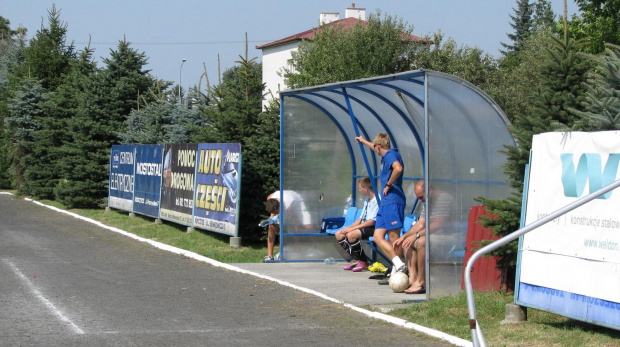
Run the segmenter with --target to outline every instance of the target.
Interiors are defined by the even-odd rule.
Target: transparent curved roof
[[[381,158],[368,148],[360,146],[354,139],[360,135],[371,141],[378,132],[388,133],[393,148],[397,148],[403,159],[405,169],[403,189],[407,195],[406,213],[412,212],[417,202],[412,187],[417,180],[425,179],[427,183],[427,224],[433,213],[450,214],[443,220],[450,220],[427,241],[430,245],[429,259],[432,270],[434,263],[454,263],[454,256],[447,253],[462,250],[464,246],[469,208],[477,203],[474,197],[505,198],[510,192],[501,166],[505,163],[505,156],[497,152],[505,146],[515,144],[507,129],[508,120],[499,107],[481,90],[462,79],[448,74],[425,70],[418,70],[386,76],[343,82],[281,92],[281,190],[293,190],[303,198],[307,218],[302,224],[292,211],[282,211],[281,242],[283,261],[321,261],[329,256],[342,259],[347,258],[332,237],[323,237],[320,228],[323,219],[342,215],[346,197],[353,195],[357,206],[362,207],[363,198],[357,190],[357,179],[366,176],[374,178],[373,183],[378,184],[379,171]],[[450,205],[435,196],[450,197]],[[457,284],[460,290],[460,273]]]

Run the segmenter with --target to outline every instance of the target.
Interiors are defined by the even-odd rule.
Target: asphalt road
[[[0,346],[291,346],[405,346],[444,346],[448,344],[366,316],[342,306],[270,281],[220,268],[154,248],[146,244],[9,195],[0,195]]]

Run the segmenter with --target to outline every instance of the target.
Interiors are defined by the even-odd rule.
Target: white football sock
[[[395,256],[392,260],[393,267],[392,268],[392,274],[399,268],[403,265],[404,265],[403,261],[401,260],[399,256]]]

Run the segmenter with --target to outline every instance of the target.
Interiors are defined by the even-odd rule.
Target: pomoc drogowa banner
[[[197,144],[166,144],[164,148],[163,177],[161,192],[161,197],[160,218],[172,221],[183,225],[192,226],[193,202],[193,198],[195,186],[196,154]]]
[[[242,161],[240,143],[233,144],[198,144],[134,145],[113,146],[110,158],[110,186],[109,203],[110,207],[162,219],[189,226],[238,237],[238,230]]]

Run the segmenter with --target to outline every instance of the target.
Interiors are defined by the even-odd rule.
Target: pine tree
[[[127,127],[127,132],[121,134],[122,143],[129,144],[148,144],[171,143],[188,143],[191,132],[193,128],[202,126],[202,119],[200,114],[195,107],[186,107],[183,103],[176,102],[175,98],[168,100],[165,94],[158,93],[153,96],[155,100],[138,109],[133,109],[126,121]],[[205,97],[193,89],[189,97],[195,100]],[[150,94],[156,93],[151,90]]]
[[[507,34],[508,37],[513,43],[500,43],[507,51],[500,51],[506,56],[513,52],[518,52],[521,48],[522,42],[528,38],[532,31],[532,18],[533,8],[531,3],[527,0],[517,0],[517,8],[513,10],[515,15],[509,15],[512,21],[511,26],[515,31],[513,34]]]
[[[106,83],[111,92],[107,99],[111,102],[105,109],[113,119],[109,121],[116,123],[124,123],[125,117],[129,115],[131,110],[137,107],[139,97],[148,102],[152,100],[151,94],[147,92],[156,86],[156,82],[154,78],[149,75],[150,70],[145,69],[148,60],[144,52],[139,52],[131,47],[131,43],[125,39],[120,41],[116,50],[111,51],[110,58],[102,59],[106,66],[104,71]],[[121,131],[123,124],[115,124],[120,126],[114,130]]]
[[[561,123],[571,128],[578,118],[569,110],[582,109],[585,96],[585,79],[592,64],[579,53],[583,47],[581,43],[571,39],[552,36],[546,40],[546,53],[541,61],[532,66],[534,75],[538,82],[530,92],[530,106],[524,114],[516,115],[509,129],[518,145],[506,147],[507,162],[504,168],[509,178],[508,182],[515,190],[514,195],[506,199],[479,199],[486,207],[489,212],[499,217],[495,219],[483,218],[483,225],[492,229],[497,236],[504,236],[519,229],[522,197],[523,181],[531,147],[533,135],[554,130],[553,123]],[[508,272],[508,278],[513,279],[516,263],[517,243],[514,241],[490,253],[498,258],[498,267]]]
[[[553,28],[555,24],[555,15],[551,7],[551,4],[549,0],[539,0],[536,2],[532,3],[533,8],[532,25],[532,31],[537,31],[543,29],[549,28]]]
[[[256,58],[249,59],[241,58],[239,65],[225,71],[221,85],[213,87],[210,93],[214,102],[202,110],[205,122],[209,125],[198,130],[196,135],[208,142],[237,142],[242,143],[254,133],[254,125],[261,110],[261,105],[263,86],[261,79],[261,66],[255,62]]]
[[[0,90],[2,90],[9,87],[9,75],[13,73],[16,65],[19,63],[25,46],[25,35],[27,30],[21,27],[16,30],[12,30],[10,27],[10,21],[0,16]]]
[[[244,155],[243,168],[242,195],[246,201],[242,206],[242,215],[245,221],[251,221],[248,226],[242,226],[243,233],[247,239],[257,239],[256,230],[253,226],[266,217],[264,202],[268,194],[279,189],[280,179],[279,171],[280,151],[280,143],[279,139],[280,129],[280,108],[278,103],[272,100],[270,104],[263,113],[259,114],[255,123],[255,132],[247,139],[242,147]]]
[[[70,44],[66,44],[67,24],[60,20],[60,11],[56,9],[55,5],[52,5],[52,9],[48,11],[48,27],[41,27],[30,41],[29,45],[24,51],[24,62],[20,65],[15,73],[22,79],[27,78],[31,78],[40,80],[44,89],[49,92],[53,91],[62,83],[63,75],[69,72],[71,64],[75,57],[74,45]]]
[[[57,199],[68,207],[96,207],[102,204],[107,194],[109,156],[112,145],[121,143],[120,134],[126,131],[126,119],[137,104],[141,95],[147,95],[148,90],[156,84],[145,68],[146,62],[145,54],[132,49],[129,42],[125,40],[119,42],[117,50],[111,51],[111,57],[103,60],[107,67],[99,70],[88,79],[84,86],[84,94],[81,99],[75,116],[67,122],[72,133],[72,141],[63,147],[62,170],[62,180],[55,191]]]
[[[66,44],[67,25],[60,20],[60,13],[53,5],[48,14],[49,27],[41,27],[31,41],[29,46],[23,49],[23,59],[14,71],[12,78],[27,79],[32,78],[39,81],[47,94],[52,95],[61,86],[75,59],[74,46]],[[64,126],[60,120],[48,112],[49,104],[40,105],[43,111],[35,120],[37,127],[31,141],[28,145],[32,155],[27,155],[22,158],[23,168],[23,176],[19,178],[24,181],[20,184],[23,192],[38,198],[44,198],[48,199],[53,197],[53,189],[58,179],[58,173],[54,166],[57,158],[55,154],[63,139],[58,136],[59,132],[64,132]],[[11,113],[18,113],[14,107]]]
[[[72,120],[77,117],[84,99],[88,97],[85,91],[87,84],[90,80],[98,71],[96,64],[92,58],[94,51],[88,46],[79,52],[78,58],[73,61],[70,72],[66,75],[62,85],[60,85],[56,92],[50,95],[50,100],[48,112],[50,118],[56,120],[49,130],[50,134],[51,152],[52,162],[49,163],[55,171],[54,182],[52,193],[56,198],[59,187],[66,181],[63,173],[68,171],[66,159],[71,157],[72,153],[69,149],[73,147],[74,135],[70,126]]]
[[[10,142],[7,152],[11,165],[12,174],[14,178],[14,186],[17,188],[18,194],[31,195],[32,191],[31,181],[33,173],[26,171],[30,166],[37,162],[39,153],[35,143],[38,133],[42,127],[42,120],[44,117],[43,103],[47,102],[43,88],[38,81],[31,79],[26,79],[21,84],[14,98],[11,99],[8,106],[11,115],[5,118],[6,130],[9,136]]]
[[[25,45],[25,39],[26,29],[20,27],[16,30],[10,29],[10,21],[0,16],[0,188],[11,188],[13,184],[12,176],[10,172],[11,162],[9,154],[11,145],[10,137],[5,125],[5,118],[10,116],[10,112],[8,106],[8,101],[12,99],[15,95],[16,90],[12,90],[11,80],[16,81],[16,79],[11,77],[14,72],[16,66],[21,61],[23,52]]]
[[[596,56],[590,56],[592,60],[598,63],[596,69],[589,76],[587,83],[587,91],[584,102],[582,103],[583,111],[576,109],[570,109],[579,118],[571,129],[576,130],[591,131],[614,130],[620,130],[620,46],[608,44],[604,55]],[[565,126],[560,129],[568,130]]]
[[[250,241],[256,241],[259,236],[255,227],[265,213],[264,202],[267,195],[277,189],[279,185],[279,105],[272,105],[265,112],[261,112],[264,86],[261,78],[262,66],[246,56],[241,58],[237,65],[225,72],[221,84],[211,88],[209,104],[198,106],[202,113],[206,125],[194,129],[192,141],[202,143],[240,143],[243,157],[240,228],[239,232],[241,236]]]

